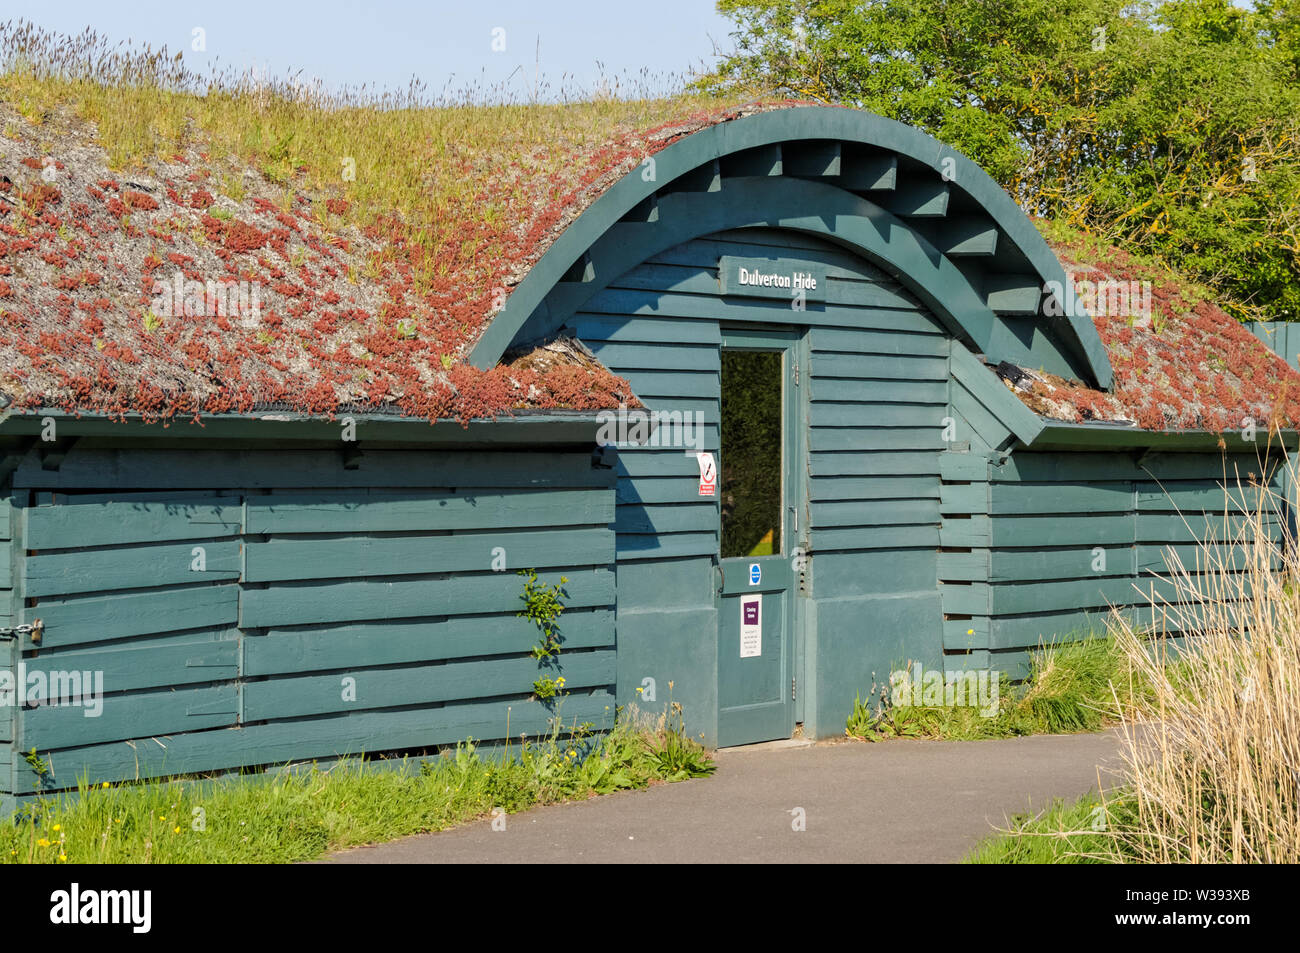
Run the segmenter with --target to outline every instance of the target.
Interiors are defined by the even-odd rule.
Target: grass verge
[[[1000,864],[1117,863],[1136,858],[1126,855],[1123,841],[1115,837],[1113,830],[1130,827],[1136,821],[1136,804],[1130,792],[1109,793],[1104,799],[1095,791],[1073,802],[1055,801],[1050,808],[1037,815],[1024,814],[1013,817],[1008,829],[986,838],[962,862],[975,864]]]
[[[715,769],[706,751],[683,731],[680,706],[674,705],[656,718],[628,706],[610,733],[598,737],[556,723],[548,737],[527,742],[508,757],[487,759],[469,741],[458,746],[454,754],[424,763],[417,771],[409,762],[394,770],[373,770],[357,759],[297,772],[279,772],[268,779],[170,780],[94,788],[85,785],[77,794],[44,799],[23,809],[12,824],[0,824],[0,863],[279,863],[309,860],[333,850],[443,829],[472,819],[668,781],[707,776]]]
[[[1119,702],[1131,702],[1146,693],[1143,681],[1116,640],[1104,634],[1090,634],[1085,637],[1044,646],[1032,655],[1030,675],[1021,686],[1012,686],[1003,672],[995,692],[990,684],[979,704],[955,704],[938,699],[936,704],[907,704],[914,697],[911,683],[905,680],[865,700],[858,696],[845,728],[849,736],[872,741],[895,737],[953,740],[975,740],[1036,734],[1096,731],[1119,719]]]

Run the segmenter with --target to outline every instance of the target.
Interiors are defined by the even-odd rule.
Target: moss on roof
[[[683,134],[764,107],[687,97],[658,101],[418,110],[400,120],[373,109],[369,128],[353,110],[324,111],[310,104],[275,100],[266,125],[241,156],[225,131],[232,120],[220,111],[253,108],[238,98],[215,106],[205,98],[145,90],[128,110],[158,102],[185,115],[186,132],[159,152],[159,141],[113,168],[102,127],[111,117],[99,87],[9,74],[0,84],[0,121],[6,136],[0,153],[0,389],[15,406],[156,416],[245,411],[272,404],[318,414],[374,407],[427,418],[472,416],[524,407],[592,409],[636,401],[626,384],[592,361],[476,370],[462,359],[513,288],[568,224],[618,178]],[[276,142],[317,154],[305,144],[330,120],[354,130],[354,164],[325,172],[298,157],[281,169]],[[160,314],[159,295],[178,280],[256,293],[259,314],[215,312],[220,293],[185,294],[186,307]],[[401,144],[388,137],[405,128]]]
[[[490,416],[517,408],[597,409],[635,401],[628,384],[570,345],[512,358],[485,372],[468,365],[464,357],[519,282],[569,224],[621,177],[683,135],[754,112],[800,105],[697,97],[542,104],[432,106],[417,97],[330,97],[284,84],[258,84],[241,77],[200,80],[166,56],[108,50],[92,33],[71,39],[0,24],[0,51],[10,66],[0,78],[0,397],[21,411],[45,408],[163,418],[280,407],[321,415],[374,409],[427,418]],[[1292,428],[1300,421],[1300,377],[1191,284],[1160,268],[1055,226],[1048,237],[1075,279],[1152,282],[1151,318],[1096,310],[1093,319],[1117,375],[1113,394],[1038,373],[1009,384],[1036,412],[1062,421],[1125,420],[1147,429],[1230,429],[1246,418]]]
[[[1250,422],[1273,429],[1296,429],[1300,422],[1300,375],[1212,299],[1213,292],[1159,264],[1107,245],[1088,235],[1053,222],[1038,223],[1089,310],[1115,372],[1115,386],[1107,393],[1038,370],[1024,378],[1004,373],[1003,380],[1034,411],[1045,417],[1071,422],[1103,421],[1126,422],[1145,430],[1204,430],[1218,433],[1242,428]]]

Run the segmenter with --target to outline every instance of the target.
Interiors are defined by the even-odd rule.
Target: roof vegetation
[[[331,93],[287,79],[263,80],[247,73],[195,74],[165,50],[112,46],[90,30],[73,38],[10,22],[0,26],[0,148],[4,155],[0,307],[8,310],[0,347],[4,389],[17,404],[118,413],[132,408],[163,417],[282,404],[321,414],[346,406],[383,407],[433,419],[527,406],[596,407],[631,399],[626,384],[599,368],[557,365],[543,374],[475,370],[461,360],[516,283],[570,221],[610,183],[684,132],[725,116],[733,100],[709,96],[484,105],[484,91],[465,89],[436,99],[416,82],[403,94],[350,90]],[[261,285],[261,320],[215,324],[188,313],[170,321],[150,314],[152,281],[189,265],[188,280],[210,277]],[[159,366],[179,348],[185,355],[182,373],[169,375]]]
[[[1046,417],[1073,422],[1102,421],[1127,422],[1146,430],[1206,430],[1218,433],[1261,425],[1270,429],[1294,429],[1300,420],[1300,375],[1226,311],[1222,297],[1208,287],[1181,276],[1157,260],[1116,248],[1089,234],[1059,222],[1039,220],[1039,226],[1086,304],[1116,374],[1112,392],[1103,392],[1040,371],[1008,385],[1032,409]]]

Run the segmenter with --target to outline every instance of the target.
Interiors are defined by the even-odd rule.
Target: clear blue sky
[[[188,64],[203,68],[215,57],[224,66],[261,68],[276,76],[301,67],[306,77],[320,77],[330,88],[345,84],[405,89],[412,75],[420,76],[436,94],[454,74],[453,87],[472,82],[491,87],[507,79],[521,96],[532,88],[539,41],[541,74],[555,87],[566,72],[584,89],[596,85],[600,60],[607,74],[633,74],[645,67],[656,73],[678,73],[712,60],[713,43],[730,50],[729,22],[717,15],[712,0],[656,0],[652,3],[579,0],[507,0],[399,2],[392,0],[319,0],[314,3],[237,0],[191,3],[150,0],[5,0],[3,18],[26,18],[47,29],[76,33],[89,26],[114,41],[129,39],[184,52]],[[205,30],[206,52],[192,51],[194,28]],[[493,51],[494,29],[504,29],[505,51]]]

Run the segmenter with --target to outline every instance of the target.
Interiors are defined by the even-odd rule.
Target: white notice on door
[[[762,595],[753,595],[740,598],[740,658],[757,657],[762,656],[762,626],[761,613]]]

